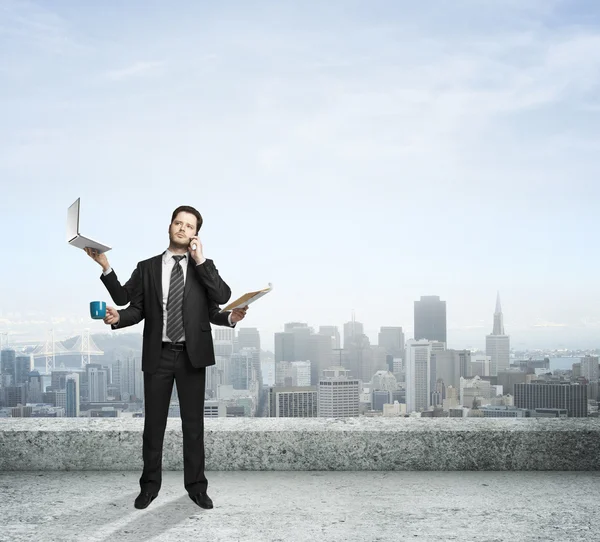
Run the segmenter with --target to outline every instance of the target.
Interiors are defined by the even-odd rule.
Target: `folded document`
[[[263,289],[258,291],[250,292],[243,295],[220,310],[221,313],[226,311],[230,311],[236,308],[241,308],[246,306],[261,298],[261,297],[265,295],[272,290],[272,284],[268,282],[268,288]]]

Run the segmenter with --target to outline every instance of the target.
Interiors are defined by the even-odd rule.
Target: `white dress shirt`
[[[167,304],[169,291],[171,272],[175,263],[173,257],[175,254],[168,249],[167,249],[163,255],[162,260],[162,290],[163,296],[162,300],[163,310],[163,321],[162,342],[171,342],[166,333],[167,325]],[[187,277],[187,271],[189,254],[187,252],[180,261],[183,272],[184,284]],[[229,312],[228,317],[228,322],[231,327],[234,327],[231,318],[232,313]],[[108,275],[112,271],[112,267],[103,272],[104,275]],[[180,342],[185,341],[185,331],[183,335],[180,339]],[[196,265],[201,265],[205,260],[204,261]]]

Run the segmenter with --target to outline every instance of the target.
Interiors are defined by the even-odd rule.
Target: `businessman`
[[[191,206],[180,206],[173,212],[169,229],[169,247],[164,253],[138,263],[129,280],[121,285],[105,254],[98,254],[95,249],[85,248],[86,253],[103,267],[101,278],[115,304],[119,306],[130,305],[123,309],[108,307],[104,322],[116,330],[137,324],[144,318],[142,365],[144,381],[145,418],[143,436],[143,470],[140,480],[141,491],[134,504],[137,509],[144,509],[156,498],[161,487],[163,442],[174,379],[177,387],[183,431],[184,485],[191,499],[202,508],[213,509],[213,503],[207,493],[208,482],[205,476],[204,424],[205,373],[206,367],[216,364],[210,324],[233,327],[245,317],[248,306],[221,314],[219,305],[228,303],[232,291],[220,276],[212,260],[204,257],[202,243],[197,236],[203,221],[199,212]]]

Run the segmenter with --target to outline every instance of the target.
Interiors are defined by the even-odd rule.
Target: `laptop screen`
[[[79,231],[79,217],[80,197],[68,208],[67,217],[67,241],[71,241],[73,239],[78,235]]]

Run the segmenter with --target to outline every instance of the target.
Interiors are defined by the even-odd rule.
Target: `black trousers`
[[[171,346],[163,346],[158,370],[154,374],[144,373],[145,419],[143,437],[143,471],[140,480],[141,490],[155,494],[160,490],[162,479],[162,454],[164,437],[173,385],[175,380],[179,399],[183,435],[184,477],[185,488],[191,496],[207,489],[208,483],[204,473],[205,465],[204,442],[204,408],[205,386],[205,368],[195,368],[191,364],[185,348],[179,351],[173,350]]]

